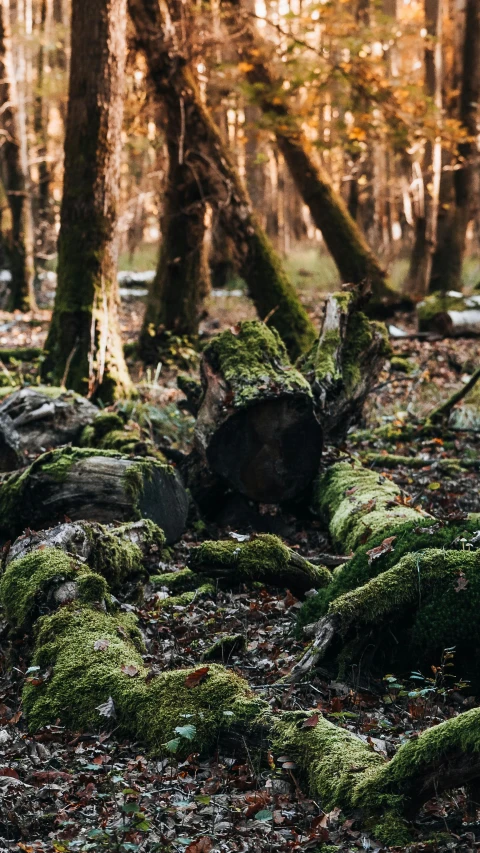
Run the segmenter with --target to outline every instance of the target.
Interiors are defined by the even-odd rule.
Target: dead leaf
[[[190,843],[185,849],[185,853],[208,853],[212,849],[213,845],[212,839],[208,836],[203,836],[197,840]]]
[[[467,587],[469,582],[463,572],[460,572],[455,589],[456,593],[463,590]]]
[[[396,540],[396,536],[385,538],[380,545],[367,551],[367,553],[369,560],[369,564],[378,559],[384,555],[390,553],[394,550],[393,544]]]
[[[116,714],[114,702],[111,695],[106,702],[95,707],[96,709],[99,713],[99,714],[108,718],[115,717]]]
[[[209,666],[205,666],[198,669],[188,675],[185,679],[185,686],[192,688],[198,686],[206,677],[209,671]]]
[[[105,639],[100,639],[95,641],[94,646],[94,650],[97,651],[103,651],[107,649],[108,649],[109,645],[110,645],[110,641]]]
[[[136,666],[132,665],[122,665],[121,667],[121,671],[125,674],[131,677],[135,677],[139,674],[139,670]]]
[[[312,728],[316,727],[319,721],[319,714],[317,713],[318,714],[314,714],[303,722],[303,728]]]

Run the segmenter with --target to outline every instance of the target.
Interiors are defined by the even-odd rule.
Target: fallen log
[[[382,627],[391,632],[398,621],[402,624],[402,641],[377,643],[385,652],[390,666],[392,658],[400,647],[405,656],[399,663],[411,668],[417,664],[422,654],[441,654],[442,648],[460,643],[456,619],[450,619],[437,600],[436,604],[444,619],[444,646],[440,647],[440,635],[431,630],[422,643],[417,643],[410,632],[404,630],[405,615],[399,585],[395,585],[393,599],[383,596],[376,599],[375,592],[382,589],[382,581],[393,584],[393,572],[407,561],[415,580],[417,598],[405,598],[410,603],[411,618],[409,625],[412,632],[416,618],[422,622],[424,609],[430,607],[435,591],[442,590],[441,597],[447,595],[451,576],[438,556],[444,554],[454,567],[457,579],[461,575],[463,562],[473,556],[457,549],[471,539],[479,524],[477,517],[451,524],[438,522],[419,509],[409,506],[408,499],[391,481],[354,463],[341,462],[331,467],[316,483],[314,507],[328,516],[330,533],[336,545],[356,549],[353,558],[336,571],[331,584],[303,605],[299,620],[301,626],[316,622],[313,642],[287,676],[286,681],[296,681],[308,672],[327,654],[333,654],[337,643],[342,640],[342,660],[354,660],[368,644],[378,647],[374,638],[381,636]],[[353,605],[357,595],[363,601],[368,601],[370,632]],[[438,576],[421,569],[428,554],[434,555],[424,565],[440,564]],[[354,613],[351,624],[340,614]],[[429,576],[436,580],[432,587],[429,583]],[[345,638],[351,628],[350,640]],[[467,648],[466,658],[471,656]]]
[[[25,387],[6,397],[0,404],[0,471],[11,471],[28,464],[29,460],[51,448],[77,441],[84,427],[94,419],[99,410],[88,400],[73,392],[56,388],[40,387],[36,388]]]
[[[436,332],[446,337],[480,336],[480,295],[465,296],[461,293],[456,291],[449,291],[444,294],[440,293],[431,295],[417,306],[417,315],[419,331],[424,332]]]
[[[257,321],[244,321],[235,330],[221,333],[205,349],[201,367],[204,392],[195,428],[195,449],[205,465],[232,487],[252,500],[268,503],[280,503],[299,496],[313,480],[319,464],[322,444],[322,433],[314,414],[312,393],[308,382],[290,363],[284,346],[277,332]]]
[[[314,393],[316,415],[329,442],[336,443],[344,439],[351,425],[360,419],[365,400],[377,381],[386,359],[391,351],[386,328],[383,323],[371,321],[358,308],[358,299],[353,292],[345,291],[330,295],[326,301],[322,328],[318,342],[312,348],[296,365],[308,380]]]
[[[93,730],[110,718],[119,734],[137,739],[153,750],[183,753],[218,748],[219,735],[235,735],[238,743],[260,731],[264,742],[276,752],[286,752],[296,760],[313,796],[320,798],[323,809],[339,808],[362,819],[364,824],[381,842],[404,845],[410,836],[404,816],[413,813],[425,800],[449,786],[474,781],[480,777],[479,709],[475,709],[429,730],[400,748],[390,763],[353,734],[325,720],[319,712],[286,712],[274,714],[262,698],[255,698],[244,680],[216,663],[152,676],[142,660],[143,642],[134,615],[113,609],[107,612],[108,586],[105,576],[92,571],[72,555],[40,542],[37,549],[11,560],[0,584],[0,599],[13,625],[27,624],[25,608],[46,598],[51,612],[36,620],[34,653],[31,663],[36,675],[27,678],[21,698],[30,733],[56,721],[73,730]],[[68,604],[64,597],[65,578],[68,574],[81,588],[81,594]],[[187,715],[189,720],[188,738],[182,739],[182,725]],[[24,591],[20,602],[16,594],[19,588]]]
[[[0,481],[0,537],[11,540],[25,528],[41,527],[64,519],[97,521],[104,524],[148,518],[163,529],[168,543],[178,539],[185,529],[189,503],[188,495],[174,469],[151,458],[124,457],[115,451],[102,451],[67,447],[43,454],[29,468],[3,477]]]
[[[299,554],[285,546],[278,537],[268,534],[253,536],[246,541],[239,541],[234,539],[218,541],[206,541],[189,553],[188,566],[195,573],[206,574],[211,578],[226,581],[230,584],[257,581],[288,588],[295,592],[304,592],[313,588],[320,588],[329,584],[331,580],[331,573],[323,566],[314,566]]]

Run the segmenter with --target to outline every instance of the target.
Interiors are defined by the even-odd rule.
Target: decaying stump
[[[325,587],[331,580],[331,573],[324,566],[314,566],[299,554],[285,546],[279,538],[273,535],[265,534],[254,536],[246,541],[233,540],[211,541],[205,542],[190,552],[188,565],[195,572],[206,574],[211,578],[236,583],[258,581],[289,588],[294,592],[304,592],[310,589]]]
[[[311,482],[319,466],[322,442],[322,433],[314,414],[312,393],[307,381],[290,363],[284,346],[276,332],[258,321],[244,321],[233,331],[226,331],[214,339],[205,350],[202,365],[202,378],[204,393],[195,428],[195,451],[206,466],[229,485],[251,500],[269,503],[280,503],[299,496]]]
[[[358,298],[353,292],[345,291],[329,295],[326,302],[322,328],[318,342],[312,348],[299,362],[297,366],[308,380],[314,393],[316,415],[327,438],[334,443],[343,440],[350,426],[360,419],[366,398],[376,383],[390,350],[386,328],[383,323],[372,321],[358,308]]]
[[[29,460],[51,448],[77,441],[84,427],[94,419],[99,410],[88,400],[73,392],[51,387],[32,388],[26,387],[11,394],[0,403],[0,471],[11,471],[28,464]]]
[[[0,535],[4,539],[12,539],[26,527],[35,528],[68,518],[74,520],[90,520],[106,524],[148,518],[163,529],[168,543],[177,540],[185,529],[189,503],[188,495],[173,468],[150,458],[125,457],[113,451],[103,451],[74,448],[63,448],[42,455],[27,469],[3,477],[0,484]]]

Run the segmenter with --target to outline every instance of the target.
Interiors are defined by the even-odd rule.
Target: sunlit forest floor
[[[268,754],[268,768],[242,744],[233,743],[206,762],[194,753],[180,763],[172,756],[158,760],[142,753],[140,744],[118,742],[114,727],[79,735],[51,725],[34,736],[28,736],[19,703],[27,664],[19,647],[17,666],[12,671],[0,654],[0,750],[13,770],[0,772],[0,795],[3,799],[1,833],[8,841],[7,850],[42,851],[186,851],[192,853],[302,850],[326,853],[364,849],[378,850],[380,846],[337,810],[327,814],[302,791],[294,763],[288,755]],[[355,732],[375,750],[389,756],[409,737],[476,704],[468,686],[461,686],[461,663],[454,661],[453,678],[442,680],[442,660],[430,661],[437,670],[425,670],[422,682],[410,680],[410,673],[385,673],[367,677],[358,666],[342,675],[320,670],[307,682],[283,687],[273,684],[289,669],[305,644],[294,632],[299,603],[293,595],[259,586],[254,590],[243,587],[196,600],[188,606],[169,605],[166,593],[147,585],[142,605],[123,604],[137,614],[146,637],[148,666],[155,672],[202,663],[202,655],[222,633],[243,635],[246,647],[224,661],[265,694],[272,706],[285,709],[316,708],[331,720]],[[423,464],[415,469],[404,462],[379,470],[406,489],[414,500],[441,521],[480,511],[480,471],[445,466],[446,459],[478,459],[480,432],[451,430],[444,437],[397,439],[396,428],[418,422],[430,409],[462,385],[480,362],[480,340],[417,339],[413,317],[402,313],[390,321],[413,336],[392,342],[395,355],[404,362],[388,361],[357,433],[351,434],[343,449],[358,454],[369,465],[370,453],[420,457]],[[139,391],[139,402],[147,407],[157,432],[175,449],[189,450],[194,420],[176,407],[181,395],[176,386],[178,368],[198,374],[198,356],[186,342],[173,341],[171,354],[158,369],[145,370],[129,349],[128,361]],[[479,815],[461,792],[427,802],[416,823],[412,851],[480,850]],[[262,524],[310,559],[332,551],[328,535],[318,520],[265,506]],[[171,552],[162,569],[184,566],[189,548],[202,539],[244,532],[252,522],[247,509],[234,503],[226,505],[218,526],[199,524]],[[201,329],[203,339],[255,313],[239,287],[210,295]],[[303,300],[314,317],[321,318],[322,296],[337,283],[331,268],[316,276],[314,259],[308,253],[290,260]],[[0,347],[42,347],[50,314],[46,308],[40,318],[0,316]],[[2,362],[0,380],[3,394],[20,382],[38,383],[38,355],[25,362],[11,358]],[[141,322],[143,303],[139,298],[122,298],[122,326],[125,343],[134,343]]]

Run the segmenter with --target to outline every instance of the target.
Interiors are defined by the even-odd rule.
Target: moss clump
[[[202,660],[214,660],[227,661],[232,655],[236,655],[246,650],[247,642],[245,636],[241,634],[234,634],[225,636],[218,639],[210,648],[206,650],[202,656]]]
[[[103,438],[110,432],[117,430],[123,431],[124,423],[121,417],[116,412],[103,412],[96,416],[92,424],[95,440],[99,441]]]
[[[128,614],[113,616],[93,609],[72,604],[65,607],[50,616],[42,617],[37,624],[35,652],[32,664],[44,671],[52,667],[51,678],[39,685],[26,684],[23,693],[23,703],[31,732],[60,718],[63,725],[76,730],[99,730],[103,719],[95,708],[112,697],[120,731],[133,733],[138,703],[144,690],[147,671],[141,658],[142,642],[133,617]],[[132,666],[139,671],[136,678],[122,672],[122,666]],[[102,649],[95,648],[96,641],[106,641]]]
[[[390,366],[392,371],[397,372],[402,372],[408,374],[412,373],[417,369],[417,365],[406,358],[398,356],[395,356],[390,359]]]
[[[154,748],[161,748],[166,741],[175,736],[175,727],[191,723],[196,729],[195,739],[184,744],[190,753],[193,746],[204,750],[218,742],[219,736],[233,726],[251,726],[268,708],[266,703],[255,698],[245,681],[235,674],[219,665],[210,664],[196,686],[189,686],[188,677],[198,672],[198,668],[166,672],[153,679],[144,693],[137,709],[137,726],[142,738],[148,737],[148,744]]]
[[[333,573],[331,583],[325,588],[318,591],[317,595],[309,598],[304,602],[298,616],[297,626],[299,630],[305,625],[316,621],[326,614],[330,603],[343,594],[362,586],[371,579],[395,566],[403,556],[411,552],[417,552],[433,548],[456,548],[458,538],[468,538],[478,530],[478,520],[472,519],[462,523],[442,525],[426,518],[416,522],[407,522],[371,537],[367,543],[358,547],[352,559],[345,563]],[[368,551],[381,545],[386,537],[396,537],[391,549],[373,561],[369,560]]]
[[[339,462],[330,467],[325,473],[318,478],[314,486],[313,507],[315,511],[328,517],[330,533],[335,545],[344,553],[348,553],[360,544],[375,535],[384,532],[387,537],[391,528],[413,520],[417,525],[421,525],[426,516],[422,511],[403,503],[401,490],[392,482],[372,471],[366,469],[355,463]]]
[[[32,621],[36,615],[49,607],[49,594],[63,582],[73,580],[78,583],[78,600],[85,602],[101,602],[108,595],[108,588],[104,578],[78,563],[64,552],[54,548],[46,548],[42,550],[36,550],[11,562],[5,571],[0,581],[0,600],[4,607],[7,618],[12,625],[21,627]]]
[[[207,581],[206,583],[204,578],[202,583],[194,590],[186,591],[177,595],[157,600],[157,608],[164,608],[168,606],[182,607],[186,607],[192,603],[197,599],[204,596],[213,595],[215,592],[215,587],[213,583]]]
[[[362,370],[375,336],[381,341],[380,356],[388,357],[391,352],[387,330],[384,324],[376,321],[370,321],[363,312],[356,311],[349,317],[346,336],[342,352],[342,375],[347,395],[353,394],[354,389],[362,382]]]
[[[124,421],[120,415],[114,412],[105,412],[98,415],[92,423],[84,428],[80,441],[80,446],[117,451],[125,455],[149,456],[165,463],[164,456],[150,439],[144,438],[140,430],[135,426],[125,425]]]
[[[196,574],[188,568],[175,572],[168,572],[150,576],[150,583],[156,588],[166,587],[172,593],[179,593],[194,590],[204,582],[205,578]]]
[[[271,534],[260,534],[245,542],[240,542],[233,540],[207,541],[190,553],[189,563],[194,568],[204,568],[215,576],[224,573],[233,580],[240,582],[261,581],[283,586],[286,578],[291,582],[293,574],[292,560],[295,556],[290,550],[278,537]],[[305,587],[307,579],[311,587],[324,586],[331,581],[331,573],[323,566],[316,567],[304,559],[302,563],[302,570]]]
[[[112,530],[100,525],[92,525],[87,527],[93,544],[92,553],[88,561],[93,569],[105,577],[111,585],[114,590],[118,589],[126,579],[136,576],[147,576],[147,570],[144,564],[145,557],[153,547],[156,553],[160,553],[165,543],[165,537],[163,531],[150,520],[145,519],[142,524],[142,549],[135,541],[130,538],[131,533],[135,528],[135,522],[122,525]]]
[[[270,393],[277,396],[279,389],[288,392],[311,396],[311,390],[307,381],[290,362],[284,345],[277,331],[258,321],[245,321],[240,323],[237,332],[226,331],[216,337],[205,349],[205,358],[222,376],[228,382],[233,394],[233,406],[238,408],[253,402],[258,398],[267,399]]]

